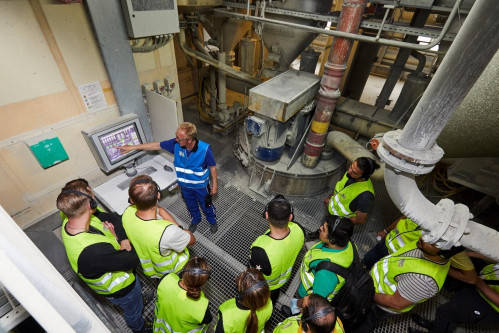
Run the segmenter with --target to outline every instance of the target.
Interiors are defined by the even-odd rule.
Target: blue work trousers
[[[192,224],[198,224],[201,220],[201,214],[199,208],[200,205],[205,214],[207,221],[212,225],[217,223],[215,213],[215,209],[212,203],[206,208],[206,198],[209,194],[207,187],[199,188],[190,188],[181,186],[181,191],[192,220],[191,221]]]
[[[137,276],[136,276],[134,288],[126,295],[120,298],[116,298],[108,297],[108,300],[112,303],[118,306],[122,309],[124,315],[125,321],[131,330],[135,331],[139,331],[143,328],[144,324],[144,318],[142,317],[143,307],[144,309],[140,282]]]

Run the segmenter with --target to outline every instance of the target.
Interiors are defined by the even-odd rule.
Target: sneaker
[[[412,314],[411,317],[412,321],[418,325],[419,326],[425,328],[429,330],[432,329],[433,325],[433,322],[417,314]]]
[[[195,232],[197,228],[197,224],[191,224],[188,229],[189,231],[193,233]]]
[[[282,315],[286,318],[291,317],[293,315],[289,306],[285,305],[282,305],[281,307],[281,311]]]
[[[217,224],[213,224],[210,226],[210,230],[212,233],[216,233],[218,230],[218,226]]]
[[[153,331],[153,323],[151,321],[145,320],[142,329],[138,331],[132,331],[135,333],[152,333]]]
[[[154,300],[154,291],[145,291],[142,296],[144,308],[146,306]]]

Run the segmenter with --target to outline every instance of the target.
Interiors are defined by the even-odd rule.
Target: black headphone
[[[161,189],[157,183],[153,180],[148,178],[142,178],[134,181],[130,184],[130,188],[131,188],[138,184],[145,183],[151,183],[155,185],[159,194],[159,199],[157,200],[161,199],[162,195],[161,193]]]
[[[342,218],[342,217],[337,216],[334,222],[333,228],[332,229],[330,233],[329,230],[329,222],[328,225],[328,240],[329,240],[331,244],[336,244],[337,242],[338,241],[334,235],[334,231],[335,231]]]
[[[272,203],[279,202],[283,202],[287,204],[290,210],[290,214],[292,215],[292,219],[294,219],[294,212],[293,207],[286,198],[275,198],[273,199],[265,205],[265,208],[263,213],[262,214],[263,218],[266,219],[266,213],[268,212],[269,206]]]
[[[258,282],[253,285],[247,289],[243,291],[238,292],[238,295],[236,296],[236,300],[241,301],[243,298],[244,294],[259,289],[263,287],[267,284],[267,281],[265,280]]]
[[[362,157],[365,158],[368,162],[369,166],[369,170],[364,172],[363,171],[362,178],[367,179],[374,173],[375,169],[374,162],[371,158],[367,157]]]
[[[308,326],[307,322],[312,320],[315,319],[320,318],[334,312],[334,309],[330,307],[325,307],[327,308],[322,308],[322,309],[306,318],[301,318],[301,322],[304,329],[306,329],[309,327]]]
[[[192,269],[188,269],[182,270],[182,275],[185,273],[189,273],[195,275],[202,275],[204,274],[211,275],[211,269],[206,270],[201,268],[190,268]]]
[[[84,196],[90,199],[90,207],[92,210],[97,208],[98,204],[98,202],[93,198],[89,195],[85,193],[75,190],[70,189],[66,189],[61,192],[61,194],[76,194]]]

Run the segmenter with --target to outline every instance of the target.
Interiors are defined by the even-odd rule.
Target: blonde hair
[[[183,131],[184,131],[187,137],[192,140],[197,138],[197,130],[196,126],[192,123],[188,122],[182,122],[177,128]]]

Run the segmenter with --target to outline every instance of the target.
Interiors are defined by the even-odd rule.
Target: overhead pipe
[[[249,75],[234,69],[230,66],[215,59],[201,52],[193,50],[187,46],[185,34],[185,27],[181,27],[179,35],[179,43],[181,48],[186,54],[206,63],[217,68],[225,71],[229,75],[238,78],[255,86],[261,83],[261,81]]]
[[[443,199],[435,206],[421,194],[414,181],[414,175],[429,173],[444,154],[443,150],[436,144],[436,140],[451,116],[455,111],[499,48],[499,21],[495,20],[499,12],[499,8],[494,1],[478,0],[472,8],[450,49],[403,130],[385,133],[382,144],[378,148],[378,153],[382,160],[391,166],[385,168],[385,181],[388,192],[393,201],[405,215],[412,219],[425,230],[424,236],[425,240],[443,249],[456,245],[462,245],[499,261],[499,235],[496,231],[473,222],[467,206],[455,204],[450,199]]]
[[[324,151],[329,151],[334,149],[338,152],[344,157],[352,164],[357,158],[362,157],[367,157],[372,159],[376,161],[380,166],[369,178],[380,181],[384,181],[384,172],[385,164],[380,161],[378,157],[377,157],[355,140],[346,134],[342,132],[338,131],[330,131],[327,136]]]
[[[337,29],[340,23],[339,21],[336,30],[331,30],[319,28],[283,21],[272,19],[233,12],[228,11],[224,9],[216,8],[213,11],[218,14],[256,22],[263,22],[286,26],[309,31],[314,33],[362,41],[372,43],[376,43],[389,46],[393,46],[401,48],[406,48],[418,50],[428,50],[437,45],[442,41],[449,29],[454,19],[463,0],[457,0],[454,5],[438,37],[433,40],[430,44],[416,44],[396,41],[384,38],[379,38],[367,36],[341,30]],[[351,1],[343,1],[347,3]]]
[[[306,140],[305,148],[301,160],[302,165],[308,168],[314,168],[317,164],[324,145],[329,124],[338,99],[340,95],[339,87],[346,69],[347,62],[353,41],[350,39],[340,37],[335,38],[321,80],[316,109],[310,130]],[[337,27],[337,30],[353,34],[358,32],[360,24],[365,8],[367,0],[344,0]]]

